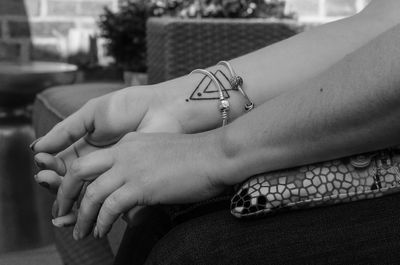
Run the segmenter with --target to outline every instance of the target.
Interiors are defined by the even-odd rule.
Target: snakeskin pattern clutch
[[[279,171],[257,175],[250,178],[242,184],[231,200],[231,213],[238,218],[263,215],[285,209],[307,208],[373,198],[400,191],[400,148],[396,148],[325,162]]]

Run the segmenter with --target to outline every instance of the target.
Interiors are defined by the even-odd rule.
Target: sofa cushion
[[[115,91],[125,86],[121,83],[89,83],[85,84],[82,84],[59,86],[46,90],[38,95],[34,104],[33,119],[34,128],[37,137],[41,136],[48,132],[54,125],[77,110],[89,100],[92,98],[98,97],[111,92]]]

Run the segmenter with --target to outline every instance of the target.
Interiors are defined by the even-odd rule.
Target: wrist
[[[271,145],[269,140],[263,140],[264,136],[255,131],[253,127],[249,126],[252,122],[245,122],[246,119],[239,119],[238,121],[227,126],[218,129],[218,139],[224,163],[224,170],[228,176],[220,180],[227,186],[231,186],[242,182],[251,176],[273,170],[270,166],[273,165],[279,165],[279,161],[276,161],[275,157],[281,157],[281,155],[284,150],[279,146]]]
[[[217,129],[200,134],[198,134],[203,136],[204,141],[201,141],[201,146],[202,150],[201,153],[206,153],[208,157],[205,164],[201,165],[202,168],[206,169],[211,182],[215,184],[215,186],[226,187],[240,183],[252,175],[250,168],[246,164],[246,158],[244,161],[242,156],[246,151],[242,145],[243,143],[238,139],[237,134],[232,135],[230,130],[228,128],[231,126],[225,126]]]
[[[196,133],[206,131],[220,127],[222,122],[221,115],[218,107],[220,103],[218,96],[218,92],[213,82],[203,75],[199,74],[191,74],[172,80],[157,85],[157,92],[162,93],[167,103],[167,109],[177,117],[184,128],[184,133]],[[222,84],[225,95],[230,104],[229,123],[245,113],[244,108],[246,100],[240,92],[231,90],[229,79],[230,73],[223,67],[219,66],[215,66],[208,69],[210,72],[214,73],[218,80]]]
[[[199,150],[197,153],[203,156],[200,160],[205,162],[200,164],[199,163],[200,168],[207,176],[209,181],[212,186],[222,188],[234,185],[234,184],[238,183],[232,178],[235,170],[234,159],[226,151],[224,137],[224,126],[215,130],[208,131],[200,134],[195,135],[199,137],[198,146]]]

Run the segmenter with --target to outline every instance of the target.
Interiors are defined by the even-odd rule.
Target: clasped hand
[[[47,182],[52,190],[57,191],[57,199],[52,213],[58,217],[54,220],[56,224],[72,222],[76,221],[74,232],[74,239],[81,239],[93,231],[95,237],[101,237],[107,234],[115,220],[123,213],[139,205],[187,203],[203,200],[219,194],[223,188],[217,180],[222,154],[217,135],[212,133],[189,134],[177,134],[184,132],[179,121],[170,109],[159,101],[153,90],[146,87],[139,87],[122,90],[91,101],[75,113],[57,125],[33,146],[36,161],[42,170],[36,176],[37,182]],[[85,183],[90,183],[85,191],[78,210],[73,210]],[[98,147],[111,143],[116,143],[107,147]]]

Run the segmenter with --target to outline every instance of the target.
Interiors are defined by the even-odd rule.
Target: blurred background
[[[245,18],[256,17],[276,17],[280,18],[284,15],[292,16],[300,21],[323,23],[354,14],[364,7],[368,0],[295,0],[279,1],[275,0],[241,1],[202,1],[164,0],[134,1],[108,0],[0,0],[0,60],[24,61],[37,60],[70,62],[77,65],[87,78],[91,78],[90,71],[96,68],[110,66],[115,59],[112,55],[116,55],[118,49],[124,51],[129,48],[122,48],[118,46],[119,36],[111,31],[117,31],[127,36],[120,41],[129,39],[138,46],[144,37],[144,29],[140,21],[150,16],[176,16],[185,18],[204,17],[241,17]],[[125,68],[137,68],[142,71],[146,70],[144,66],[125,66]],[[110,44],[111,50],[107,51],[106,47],[109,42],[115,42]],[[123,10],[117,13],[121,5]],[[101,73],[99,77],[105,76]]]
[[[0,0],[0,265],[25,264],[111,264],[124,230],[123,224],[104,242],[97,242],[89,239],[83,243],[72,242],[69,230],[61,231],[52,229],[50,211],[53,198],[46,190],[34,183],[33,176],[37,170],[28,146],[35,138],[43,134],[57,122],[71,113],[90,98],[125,86],[160,82],[187,73],[192,69],[211,65],[222,59],[229,59],[286,38],[315,26],[352,15],[363,9],[370,0],[147,0]],[[211,44],[214,52],[205,52]]]

